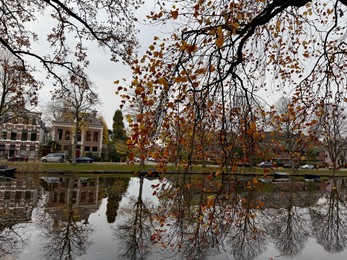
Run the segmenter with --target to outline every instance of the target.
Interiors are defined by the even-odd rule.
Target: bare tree
[[[132,58],[137,43],[134,25],[135,18],[132,11],[141,4],[142,0],[118,1],[99,0],[95,1],[78,0],[72,2],[67,0],[21,1],[2,1],[1,15],[0,42],[1,46],[9,51],[19,62],[20,67],[25,73],[30,74],[36,70],[31,62],[37,60],[47,72],[48,77],[52,77],[57,87],[68,88],[67,83],[61,75],[70,73],[74,78],[85,79],[86,75],[84,69],[89,65],[87,44],[93,41],[100,47],[111,52],[111,61],[117,61],[121,59],[125,62],[129,62]],[[41,33],[46,33],[46,41],[41,38],[33,27],[38,25]],[[39,42],[41,48],[34,50],[34,42]]]
[[[338,160],[340,156],[344,153],[345,149],[345,139],[347,135],[347,130],[346,115],[342,106],[338,104],[328,104],[321,108],[322,114],[318,119],[318,127],[323,147],[325,148],[329,155],[334,171],[338,168]]]
[[[77,78],[72,80],[73,84],[67,84],[65,89],[56,90],[53,94],[53,99],[58,99],[62,101],[64,105],[64,109],[63,113],[67,119],[74,123],[74,136],[72,148],[72,162],[75,163],[76,161],[76,152],[78,139],[78,135],[84,127],[88,127],[88,118],[90,118],[90,113],[93,109],[99,103],[99,99],[97,93],[92,89],[92,85],[89,80]]]
[[[305,115],[300,111],[300,107],[295,104],[288,98],[281,98],[275,105],[270,117],[270,123],[275,132],[277,150],[281,150],[280,154],[286,154],[290,160],[291,167],[294,171],[295,166],[300,159],[301,154],[304,141],[305,123]]]
[[[18,111],[18,108],[33,108],[37,105],[38,97],[38,91],[41,87],[41,82],[36,81],[29,72],[25,70],[21,64],[19,59],[12,54],[8,51],[0,48],[0,113],[2,123],[6,119],[2,116],[6,113],[10,111],[14,112]],[[16,115],[16,112],[11,114]]]
[[[43,119],[45,121],[46,125],[51,125],[53,121],[55,121],[62,117],[63,114],[65,110],[64,102],[61,100],[52,100],[45,102],[43,106],[42,105]]]

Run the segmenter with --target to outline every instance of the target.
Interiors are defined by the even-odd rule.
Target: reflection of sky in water
[[[142,197],[143,201],[148,201],[148,200],[157,205],[159,201],[157,197],[152,195],[153,191],[154,191],[151,185],[155,185],[159,183],[159,179],[150,179],[144,178],[143,188],[143,192]],[[129,198],[132,197],[137,197],[138,195],[140,184],[140,178],[136,177],[134,177],[130,179],[129,186],[125,196],[122,200],[121,205],[125,203],[125,204],[129,202]]]
[[[267,208],[263,211],[254,210],[257,214],[257,228],[264,230],[266,234],[264,238],[264,250],[260,250],[258,255],[252,259],[300,259],[304,260],[317,259],[347,259],[346,254],[346,250],[338,253],[330,253],[326,251],[322,245],[318,244],[313,233],[318,231],[313,226],[313,231],[309,231],[308,236],[303,245],[302,251],[293,257],[281,255],[279,251],[279,240],[275,236],[271,236],[270,232],[274,233],[273,227],[278,226],[280,231],[283,233],[288,219],[285,217],[289,214],[287,211],[286,200],[282,197],[276,198],[277,194],[273,194],[274,202],[284,199],[283,205],[276,203]],[[89,215],[88,222],[88,226],[92,232],[89,236],[90,244],[87,249],[86,253],[78,257],[72,257],[77,260],[110,259],[118,259],[120,251],[119,245],[121,241],[119,241],[115,231],[120,223],[124,222],[126,214],[122,214],[118,211],[115,223],[108,223],[106,213],[108,201],[107,197],[100,199],[99,209]],[[4,258],[0,258],[7,260],[11,259],[19,260],[44,259],[41,246],[46,242],[42,234],[43,227],[38,221],[38,217],[42,211],[38,206],[33,212],[32,221],[28,223],[21,223],[14,226],[19,233],[24,233],[23,237],[26,243],[20,255],[8,256]],[[324,214],[328,211],[329,201],[329,193],[319,196],[313,205],[311,203],[311,208],[292,206],[291,211],[291,216],[304,223],[321,223],[324,219]],[[118,209],[133,208],[134,203],[137,199],[140,186],[140,178],[134,177],[130,179],[126,192],[121,199]],[[152,195],[154,189],[150,186],[158,183],[157,179],[152,180],[144,179],[142,199],[144,203],[152,209],[151,207],[159,204],[158,198]],[[205,258],[211,260],[235,259],[231,256],[232,250],[230,247],[233,243],[237,248],[237,241],[229,241],[225,238],[224,245],[228,253],[223,252],[222,253]],[[164,259],[161,255],[157,254],[147,255],[147,259]],[[315,222],[311,220],[313,210],[321,215]],[[342,220],[346,222],[346,208],[341,211]],[[301,231],[304,228],[310,230],[309,226],[299,226]],[[297,228],[291,229],[299,234]],[[304,194],[309,197],[309,192]],[[114,185],[117,186],[117,179]],[[172,259],[182,259],[173,257]],[[231,234],[234,230],[230,230]]]
[[[305,245],[305,247],[303,251],[300,255],[295,256],[295,258],[289,257],[285,257],[279,254],[279,253],[274,247],[272,243],[269,243],[266,252],[260,255],[255,259],[264,259],[283,260],[340,260],[347,259],[346,257],[346,253],[335,254],[331,254],[325,251],[321,246],[317,244],[314,238],[309,238]],[[222,257],[221,260],[223,259]]]

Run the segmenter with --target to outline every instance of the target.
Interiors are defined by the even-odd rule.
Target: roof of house
[[[97,118],[95,113],[87,113],[85,118],[83,119],[87,121],[89,126],[98,127],[103,127],[103,125],[101,121]],[[70,125],[73,124],[74,119],[70,117],[64,116],[64,115],[57,119],[58,120],[53,121],[53,125],[56,124]]]

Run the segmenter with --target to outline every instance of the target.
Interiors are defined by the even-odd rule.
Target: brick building
[[[85,122],[85,126],[77,136],[77,157],[84,155],[87,153],[92,153],[98,156],[101,156],[102,146],[103,130],[103,126],[101,122],[97,117],[96,110],[86,116]],[[61,145],[61,152],[67,154],[71,153],[74,136],[75,123],[68,117],[63,116],[57,120],[52,122],[52,140]]]
[[[35,158],[38,156],[40,145],[43,141],[45,130],[45,126],[41,118],[42,113],[38,112],[33,112],[25,109],[21,109],[14,112],[8,112],[3,115],[2,118],[0,140],[0,156],[4,158],[8,156],[19,155],[26,155],[30,158]]]

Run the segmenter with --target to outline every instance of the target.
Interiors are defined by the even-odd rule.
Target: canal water
[[[75,176],[50,176],[18,174],[13,178],[0,177],[0,259],[24,259],[91,259],[214,259],[347,259],[347,181],[343,179],[330,179],[307,182],[303,180],[276,182],[253,178],[217,178],[210,176],[169,176],[165,178],[111,177],[101,177],[97,175]]]

